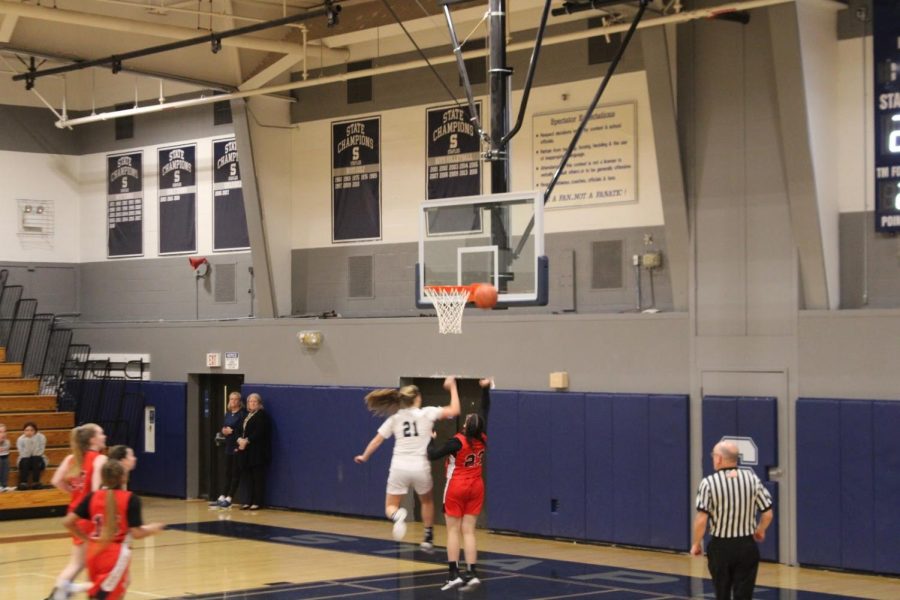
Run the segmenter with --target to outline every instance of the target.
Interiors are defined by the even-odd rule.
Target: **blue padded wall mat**
[[[156,417],[156,426],[155,453],[145,453],[144,427],[140,426],[140,437],[137,445],[134,449],[138,462],[137,467],[130,476],[129,486],[134,492],[183,498],[187,496],[186,489],[187,450],[186,441],[187,383],[143,381],[128,383],[128,392],[141,392],[144,396],[144,405],[155,407]]]
[[[542,399],[553,407],[551,415],[550,430],[551,479],[550,483],[551,505],[551,530],[553,536],[584,539],[585,535],[585,472],[586,468],[585,451],[585,400],[583,394],[571,393],[563,395],[548,392]]]
[[[649,438],[653,447],[649,462],[650,498],[650,538],[647,545],[654,547],[684,550],[690,537],[690,527],[692,494],[690,490],[689,409],[689,397],[682,395],[649,396]]]
[[[525,482],[527,457],[519,453],[519,407],[518,392],[495,390],[491,392],[491,404],[487,430],[488,442],[485,476],[487,512],[487,524],[490,529],[516,531],[521,531],[523,526],[519,518],[523,496],[523,482]]]
[[[838,467],[841,463],[841,415],[840,402],[836,400],[799,398],[796,404],[796,456],[797,507],[796,516],[798,560],[801,564],[840,567],[842,561],[840,540],[834,538],[841,533],[841,471]]]
[[[612,408],[615,395],[609,394],[585,394],[585,401],[585,517],[585,535],[587,539],[610,541],[614,538],[615,515],[613,505],[613,465],[614,461]]]
[[[879,572],[900,574],[900,512],[897,507],[900,503],[900,401],[874,401],[873,406],[874,439],[872,464],[874,468],[874,496],[875,500],[874,517],[877,526],[875,530],[875,570]]]

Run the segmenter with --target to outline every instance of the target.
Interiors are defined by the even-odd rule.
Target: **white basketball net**
[[[425,287],[424,291],[425,297],[431,300],[437,312],[440,334],[461,334],[461,326],[464,309],[468,301],[470,292],[468,288],[452,289]]]

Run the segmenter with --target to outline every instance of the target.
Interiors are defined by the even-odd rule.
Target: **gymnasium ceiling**
[[[89,111],[119,104],[195,97],[211,89],[248,91],[301,79],[313,79],[345,70],[343,64],[373,58],[375,66],[417,59],[413,44],[395,20],[399,17],[414,40],[430,57],[452,57],[446,23],[437,0],[334,0],[342,8],[338,25],[329,28],[324,17],[222,40],[222,50],[213,54],[209,43],[125,61],[121,72],[114,75],[109,67],[90,68],[37,79],[31,92],[22,81],[12,82],[11,76],[25,72],[31,63],[40,70],[87,60],[94,60],[212,33],[222,32],[320,8],[323,0],[0,0],[0,104],[55,107],[72,111]],[[627,0],[594,10],[549,17],[547,40],[560,31],[586,31],[585,19],[599,16],[624,27],[637,8],[637,0]],[[507,0],[509,40],[531,42],[545,0]],[[459,37],[475,40],[486,37],[485,15],[489,0],[469,0],[453,4],[454,20]],[[652,0],[643,21],[659,19],[696,6],[713,7],[747,0]],[[551,8],[560,9],[565,0],[552,0]],[[566,0],[571,4],[590,4],[591,0]],[[286,91],[276,95],[290,102]]]
[[[43,106],[43,100],[60,109],[64,97],[68,110],[89,110],[123,103],[197,94],[203,89],[248,90],[290,81],[292,73],[301,78],[305,68],[310,79],[323,75],[323,70],[359,60],[375,59],[375,64],[390,62],[393,55],[404,55],[403,60],[414,58],[415,49],[385,4],[389,4],[415,40],[430,56],[451,55],[447,25],[435,0],[342,0],[339,25],[328,28],[324,16],[223,41],[221,52],[212,53],[209,43],[126,61],[121,72],[114,76],[108,67],[87,69],[36,79],[35,91],[26,91],[24,82],[12,82],[11,75],[24,72],[33,59],[38,70],[69,64],[74,61],[99,59],[174,41],[271,20],[321,7],[321,0],[0,0],[0,104]],[[483,38],[486,31],[482,19],[487,9],[488,0],[473,0],[453,5],[454,20],[460,37]],[[510,35],[524,40],[532,34],[515,35],[538,26],[543,0],[507,0]],[[550,27],[573,22],[579,28],[587,16],[633,14],[635,1],[607,8],[605,12],[594,11],[549,18]],[[654,0],[648,19],[661,14],[677,0]],[[560,8],[564,0],[553,0],[552,8]],[[303,27],[306,31],[307,49],[303,51]]]

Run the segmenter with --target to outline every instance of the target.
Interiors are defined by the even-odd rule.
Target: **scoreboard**
[[[900,232],[900,0],[873,0],[873,27],[875,126],[875,202],[876,230],[882,232]]]

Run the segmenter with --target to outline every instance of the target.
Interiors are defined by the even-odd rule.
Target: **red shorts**
[[[90,536],[94,529],[94,524],[92,521],[85,519],[78,519],[75,524],[78,529],[86,536]],[[74,545],[79,546],[86,543],[80,538],[72,535],[73,543]]]
[[[90,598],[102,598],[106,600],[118,600],[124,597],[129,579],[130,549],[126,544],[111,543],[101,548],[101,543],[92,541],[89,546],[86,564],[90,580],[93,584],[88,593]]]
[[[451,480],[448,484],[444,499],[444,511],[446,515],[457,518],[461,518],[465,515],[480,515],[484,501],[484,486],[483,481],[480,477],[469,480]]]

